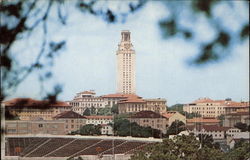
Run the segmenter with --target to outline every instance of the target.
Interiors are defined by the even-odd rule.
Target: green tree
[[[171,135],[176,135],[182,131],[186,130],[185,129],[185,124],[181,121],[175,120],[177,121],[175,121],[168,127],[166,135],[168,136]]]
[[[172,106],[167,108],[167,110],[172,111],[173,111],[183,112],[183,104],[174,104],[176,105],[172,105]]]
[[[88,116],[92,113],[91,112],[89,108],[86,108],[83,113],[83,115]]]
[[[239,142],[238,144],[236,143],[235,147],[228,152],[225,157],[226,160],[249,160],[250,158],[250,145],[248,140],[248,142],[244,141],[246,142]]]
[[[102,129],[101,125],[88,124],[86,125],[81,127],[79,131],[80,135],[101,135],[101,127]]]
[[[177,136],[173,139],[163,139],[163,143],[157,143],[147,147],[142,151],[138,151],[133,155],[132,155],[130,160],[223,160],[223,155],[225,154],[219,150],[205,146],[206,147],[201,147],[201,145],[199,141],[192,135],[188,136],[183,135],[181,136]]]
[[[221,127],[222,125],[223,127],[223,122],[225,119],[225,115],[221,115],[216,118],[221,121],[219,122]]]
[[[246,123],[238,122],[233,126],[239,129],[243,132],[247,131],[248,129],[248,127]]]
[[[118,104],[114,104],[111,109],[111,112],[114,114],[118,114],[119,113],[118,110]]]
[[[131,123],[130,124],[129,120],[121,118],[115,118],[114,120],[114,124],[109,124],[113,127],[114,135],[119,136],[125,136],[142,137],[154,137],[158,138],[162,136],[162,134],[160,130],[154,129],[150,127],[144,127],[140,126],[136,123],[135,122]]]
[[[97,115],[112,115],[111,112],[111,107],[104,107],[106,108],[101,108],[97,109]]]

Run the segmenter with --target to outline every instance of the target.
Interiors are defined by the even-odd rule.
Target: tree
[[[83,113],[83,115],[89,116],[91,113],[90,109],[88,108],[86,108]]]
[[[192,112],[193,113],[190,113],[183,111],[179,113],[183,114],[182,115],[186,116],[186,118],[190,119],[198,117],[202,117],[201,114]]]
[[[170,126],[171,127],[168,127],[166,135],[168,136],[171,135],[176,135],[180,133],[180,132],[185,130],[185,124],[181,121],[176,120],[176,121],[173,122]]]
[[[250,145],[248,140],[248,142],[246,141],[244,142],[239,142],[238,144],[236,143],[235,147],[226,154],[225,159],[230,160],[248,160],[250,158],[250,154],[249,149],[250,151]]]
[[[170,111],[174,111],[183,112],[183,104],[176,104],[174,105],[173,105],[167,109]]]
[[[113,127],[114,135],[117,136],[125,136],[142,137],[154,137],[158,138],[162,136],[161,134],[162,134],[160,130],[154,129],[150,127],[144,127],[140,126],[136,123],[135,122],[131,123],[130,124],[129,120],[121,118],[115,118],[114,120],[114,124],[109,124]]]
[[[110,107],[106,107],[104,108],[98,108],[97,111],[97,115],[111,115],[111,108]]]
[[[79,132],[81,136],[82,135],[101,135],[101,127],[102,129],[101,125],[88,124],[86,125],[81,127]]]
[[[157,143],[147,147],[142,151],[138,151],[133,155],[132,155],[130,160],[216,160],[223,160],[223,152],[220,151],[213,148],[205,147],[200,147],[201,145],[197,139],[192,135],[188,136],[183,135],[181,136],[177,136],[173,139],[163,139],[163,143]]]
[[[241,132],[244,132],[248,130],[247,124],[246,123],[238,122],[233,126],[241,130]]]
[[[119,113],[118,108],[118,104],[114,104],[111,109],[111,112],[114,114],[118,114]]]
[[[216,118],[221,121],[219,122],[221,127],[222,125],[223,127],[223,122],[225,119],[225,115],[221,115]]]

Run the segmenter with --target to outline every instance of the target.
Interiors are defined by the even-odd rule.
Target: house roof
[[[131,116],[131,118],[166,118],[161,115],[155,112],[151,111],[142,111],[138,112]]]
[[[63,118],[72,118],[70,119],[74,118],[78,118],[87,119],[85,117],[75,112],[71,111],[68,111],[61,113],[55,116],[54,118],[58,119]]]
[[[82,91],[84,92],[80,92],[80,94],[95,94],[95,92],[93,91]]]
[[[169,118],[179,112],[173,111],[168,111],[164,113],[161,115],[167,118]]]
[[[118,93],[114,94],[110,94],[104,95],[101,97],[106,98],[125,98],[123,99],[132,98],[139,98],[139,96],[135,94],[123,94]]]
[[[68,103],[60,101],[56,101],[55,103],[50,102],[47,100],[37,100],[29,98],[14,98],[16,99],[7,100],[9,101],[4,101],[3,104],[5,104],[6,107],[15,107],[22,108],[27,107],[34,108],[57,107],[71,107]]]
[[[234,113],[229,113],[225,115],[239,116],[244,115],[249,115],[250,113],[248,112],[236,112]]]
[[[202,118],[201,117],[197,118],[187,119],[187,123],[219,123],[220,121],[220,120],[213,118]]]
[[[191,103],[189,104],[204,103],[218,103],[223,106],[228,107],[246,107],[250,105],[250,103],[248,102],[238,102],[230,100],[213,100],[209,98],[199,98],[199,99],[194,101]]]
[[[223,127],[216,125],[193,125],[191,126],[187,126],[188,130],[194,131],[192,130],[196,129],[197,131],[201,131],[203,129],[206,131],[226,131],[232,127]]]
[[[84,116],[88,119],[113,119],[113,116],[107,116],[97,115],[93,115],[91,116]]]

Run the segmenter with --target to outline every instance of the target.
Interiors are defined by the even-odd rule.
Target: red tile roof
[[[95,92],[91,91],[84,91],[79,93],[83,94],[95,94]]]
[[[131,116],[131,118],[165,118],[163,116],[155,112],[151,111],[142,111],[138,112]]]
[[[223,127],[216,125],[194,125],[192,126],[187,126],[188,130],[194,131],[192,130],[196,129],[197,131],[201,131],[203,129],[206,131],[226,131],[232,127]]]
[[[202,103],[220,103],[218,104],[223,105],[227,107],[238,107],[236,106],[244,107],[249,106],[250,103],[248,102],[237,102],[229,100],[213,100],[209,98],[199,98],[199,99],[192,102],[191,104]]]
[[[16,98],[11,100],[5,101],[2,103],[5,104],[6,107],[17,107],[21,108],[26,107],[34,108],[39,107],[37,108],[44,107],[71,107],[70,105],[65,102],[60,101],[54,102],[56,103],[51,103],[47,100],[36,100],[29,98]]]
[[[238,116],[245,115],[250,115],[250,113],[248,112],[237,112],[233,113],[229,113],[225,115],[234,115]]]
[[[63,118],[72,118],[70,119],[74,118],[78,118],[85,119],[87,118],[75,112],[71,111],[67,111],[62,113],[61,113],[55,116],[54,118],[58,119]]]
[[[169,118],[178,112],[175,111],[168,111],[162,114],[162,116],[163,116],[169,119]]]
[[[141,98],[137,95],[133,94],[123,94],[118,93],[114,94],[110,94],[104,95],[101,97],[106,98],[126,98],[124,99],[131,98]]]
[[[218,123],[221,122],[217,119],[213,118],[193,118],[191,119],[187,119],[187,123]]]
[[[97,115],[93,115],[91,116],[84,116],[88,119],[113,119],[113,116],[105,116]]]

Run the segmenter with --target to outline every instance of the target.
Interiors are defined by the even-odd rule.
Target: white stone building
[[[130,36],[130,32],[127,30],[123,30],[121,33],[122,39],[121,37],[121,42],[119,43],[117,53],[116,51],[117,59],[117,93],[130,94],[135,94],[136,92],[136,82],[135,80],[136,76],[135,71],[135,51],[131,42]]]
[[[96,109],[100,108],[104,108],[107,104],[107,101],[103,101],[105,100],[103,98],[99,96],[95,96],[95,92],[91,90],[90,91],[86,91],[78,93],[77,94],[74,98],[73,100],[68,102],[72,107],[73,105],[72,109],[73,111],[82,115],[86,108],[89,108],[94,107]]]

